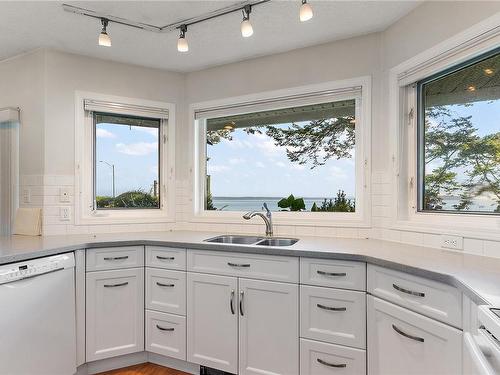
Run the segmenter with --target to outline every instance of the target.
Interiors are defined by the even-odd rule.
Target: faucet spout
[[[268,207],[266,203],[264,203],[263,208],[267,211],[265,215],[263,213],[256,211],[251,211],[243,215],[244,220],[249,220],[256,216],[257,216],[261,217],[264,221],[266,226],[266,236],[270,237],[273,236],[272,214]]]

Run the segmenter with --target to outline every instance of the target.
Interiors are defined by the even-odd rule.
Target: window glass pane
[[[210,210],[239,211],[261,210],[264,201],[273,212],[275,211],[355,212],[355,100],[342,101],[244,114],[240,115],[208,119],[206,139],[207,170],[205,200],[205,209]]]
[[[99,113],[94,113],[95,135],[95,197],[97,209],[123,209],[146,208],[159,208],[159,146],[160,120]]]
[[[455,212],[500,213],[500,54],[496,54],[459,70],[421,85],[422,113],[423,123],[421,149],[422,197],[420,209]]]

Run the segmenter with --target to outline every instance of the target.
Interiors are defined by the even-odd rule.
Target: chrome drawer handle
[[[124,260],[129,258],[129,256],[121,256],[117,257],[104,257],[103,259],[107,261],[122,260]]]
[[[327,362],[319,358],[317,358],[317,362],[321,364],[329,367],[340,368],[346,368],[347,366],[347,364],[335,364]]]
[[[157,254],[156,258],[160,260],[173,260],[176,258],[174,257],[170,257],[158,256]]]
[[[417,292],[406,289],[399,286],[395,284],[393,284],[393,288],[403,293],[404,293],[419,297],[425,297],[425,293],[421,292]]]
[[[234,307],[234,299],[235,291],[233,290],[231,290],[230,299],[230,309],[233,316],[235,314]]]
[[[317,304],[317,307],[325,310],[334,311],[345,311],[348,309],[345,307],[331,307],[320,304]]]
[[[176,329],[172,328],[168,328],[162,327],[160,325],[156,325],[156,328],[162,331],[173,331]]]
[[[244,291],[240,291],[240,295],[239,308],[241,316],[244,316],[243,307]]]
[[[347,276],[347,273],[337,273],[327,272],[319,270],[317,270],[317,272],[319,275],[328,276],[339,277],[343,277]]]
[[[175,287],[175,284],[165,284],[158,282],[156,282],[157,285],[161,287]]]
[[[408,334],[403,331],[393,324],[392,327],[397,333],[405,337],[419,342],[423,342],[425,341],[424,338]]]
[[[122,282],[124,283],[114,284],[104,284],[104,287],[108,288],[117,287],[128,285],[128,282]]]
[[[235,267],[246,268],[250,267],[250,264],[241,264],[229,262],[227,264],[232,267]]]

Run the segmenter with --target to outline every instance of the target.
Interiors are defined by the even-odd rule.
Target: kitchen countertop
[[[500,306],[500,258],[492,258],[438,249],[379,240],[294,236],[300,239],[295,245],[284,247],[273,247],[250,245],[238,245],[207,243],[202,240],[218,235],[212,232],[178,231],[150,232],[80,235],[31,237],[27,236],[14,236],[0,237],[0,265],[45,256],[67,252],[79,249],[109,246],[144,245],[153,245],[212,250],[331,259],[363,261],[435,280],[457,287],[477,303]]]

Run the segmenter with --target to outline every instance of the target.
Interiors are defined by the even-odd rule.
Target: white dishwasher
[[[0,266],[0,375],[73,375],[76,371],[75,299],[74,272],[75,261],[73,253],[69,253]]]

